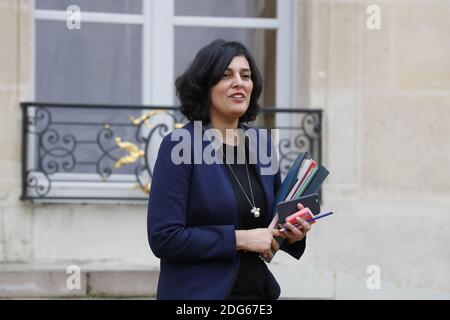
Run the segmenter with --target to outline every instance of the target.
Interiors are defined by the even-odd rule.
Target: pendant
[[[260,208],[253,207],[251,210],[251,213],[253,213],[254,217],[257,218],[260,216]]]

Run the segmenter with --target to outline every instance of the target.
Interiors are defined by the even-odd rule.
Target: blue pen
[[[307,222],[308,222],[308,223],[319,219],[330,215],[334,213],[332,210],[331,212],[330,212],[323,214],[317,216],[309,219],[305,221]],[[292,226],[295,227],[301,226],[301,224],[299,223]],[[282,228],[282,229],[279,230],[281,231],[285,231],[290,229],[285,228]]]

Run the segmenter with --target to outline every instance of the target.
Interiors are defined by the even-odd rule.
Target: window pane
[[[142,0],[35,0],[36,5],[36,9],[59,10],[65,11],[69,5],[75,5],[79,6],[81,11],[116,13],[133,14],[142,14]]]
[[[87,103],[136,104],[141,104],[141,71],[142,67],[141,38],[142,26],[109,24],[85,23],[80,30],[68,30],[64,22],[54,21],[36,21],[36,97],[37,101],[54,102]]]
[[[198,27],[175,27],[175,77],[181,75],[187,68],[200,48],[206,45],[217,38],[238,41],[244,44],[250,51],[254,57],[264,79],[264,87],[259,102],[261,106],[274,106],[275,102],[275,93],[276,33],[274,30],[250,29],[212,28]],[[180,104],[175,96],[175,103]]]
[[[37,21],[36,22],[35,88],[36,92],[36,101],[43,102],[75,103],[126,104],[141,104],[141,71],[142,67],[141,38],[142,26],[95,23],[85,23],[80,30],[68,30],[64,22],[56,21]],[[94,110],[85,113],[70,109],[55,109],[52,113],[52,121],[58,123],[67,119],[81,125],[73,126],[54,127],[60,138],[57,142],[64,144],[64,137],[76,137],[83,142],[77,143],[75,152],[76,156],[66,171],[60,166],[61,172],[78,173],[98,173],[99,169],[96,161],[101,155],[98,147],[99,143],[95,143],[102,123],[129,123],[129,116],[139,117],[140,111],[119,110],[113,113],[109,110]],[[135,131],[133,126],[123,126],[114,129],[114,135],[120,137],[125,141],[132,141]],[[117,171],[117,173],[132,173],[132,168],[127,166]],[[115,144],[112,138],[105,143]],[[98,125],[91,125],[98,122]]]
[[[276,0],[229,0],[225,1],[221,0],[175,0],[175,15],[184,16],[205,16],[228,17],[253,17],[276,18]]]

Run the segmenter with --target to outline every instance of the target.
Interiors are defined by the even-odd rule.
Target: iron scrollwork
[[[152,107],[148,106],[130,107],[49,104],[41,103],[23,103],[24,113],[23,126],[24,142],[23,153],[24,169],[22,175],[23,199],[70,199],[71,195],[55,196],[58,183],[69,183],[81,181],[72,177],[90,176],[82,182],[87,185],[100,182],[105,185],[124,181],[141,190],[135,198],[111,196],[110,200],[146,200],[153,174],[152,170],[159,144],[165,135],[187,122],[177,107]],[[298,153],[307,151],[315,158],[320,160],[321,122],[320,111],[296,110],[295,113],[300,117],[299,126],[280,129],[282,137],[279,142],[280,168],[282,176],[288,171]],[[86,194],[77,195],[77,199],[97,199],[91,192],[86,190]],[[97,110],[107,110],[103,113]],[[96,116],[90,116],[93,111]]]
[[[288,128],[291,138],[281,138],[278,147],[280,157],[280,169],[282,176],[286,175],[299,153],[304,152],[308,152],[310,156],[320,162],[321,134],[321,120],[319,112],[309,112],[302,114],[301,125],[298,127],[292,127]]]

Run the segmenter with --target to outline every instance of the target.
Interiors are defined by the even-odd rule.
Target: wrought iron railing
[[[187,122],[177,107],[92,105],[41,103],[22,103],[23,112],[22,177],[22,199],[48,202],[65,201],[133,201],[146,200],[152,175],[153,166],[161,140],[169,132]],[[299,152],[309,152],[314,159],[321,161],[321,110],[264,108],[253,125],[258,126],[258,123],[278,123],[279,125],[263,125],[268,129],[278,129],[279,137],[277,145],[281,172],[283,177],[289,169]],[[274,117],[292,117],[297,125],[283,126]]]

